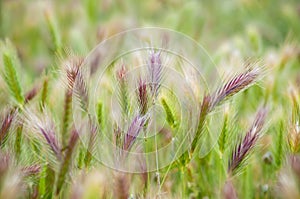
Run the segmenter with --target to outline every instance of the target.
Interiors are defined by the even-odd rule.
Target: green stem
[[[181,174],[181,178],[182,188],[182,198],[186,198],[186,178],[185,173],[186,167],[184,166],[182,166],[180,170]]]

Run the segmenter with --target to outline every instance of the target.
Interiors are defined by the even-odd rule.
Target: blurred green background
[[[299,39],[300,31],[300,1],[270,0],[211,0],[195,1],[173,0],[159,0],[151,1],[129,0],[125,1],[119,0],[66,0],[62,1],[26,0],[0,0],[1,13],[0,24],[0,34],[2,39],[7,38],[16,46],[23,67],[33,75],[37,75],[42,72],[44,68],[54,63],[56,49],[68,47],[78,53],[86,54],[100,42],[104,39],[114,34],[131,28],[155,26],[173,29],[184,33],[193,38],[205,47],[210,54],[223,47],[237,47],[243,56],[248,57],[254,56],[261,57],[266,50],[279,47],[287,41],[294,41]],[[249,49],[250,45],[254,49]]]
[[[283,138],[277,142],[278,132],[283,131],[280,122],[284,125],[284,129],[288,129],[290,114],[292,109],[289,94],[289,85],[294,84],[299,90],[300,80],[299,66],[300,60],[300,0],[205,0],[201,1],[163,0],[146,1],[140,0],[81,0],[63,0],[59,1],[33,0],[0,0],[0,37],[2,41],[9,40],[11,44],[0,43],[0,51],[13,45],[17,51],[19,64],[17,70],[24,91],[29,91],[34,86],[36,81],[42,81],[47,71],[52,69],[60,70],[60,53],[66,48],[80,55],[87,55],[98,43],[119,32],[134,28],[147,27],[159,27],[172,29],[183,33],[194,39],[206,49],[224,76],[237,72],[231,67],[243,66],[248,59],[262,60],[268,72],[261,85],[257,85],[235,98],[233,114],[229,117],[236,118],[230,125],[238,128],[244,124],[261,102],[266,101],[271,108],[270,130],[262,140],[262,151],[257,153],[255,162],[237,182],[242,188],[238,187],[238,192],[245,194],[244,198],[253,198],[252,195],[264,195],[256,198],[268,198],[260,185],[269,185],[273,188],[277,186],[275,179],[277,174],[277,165],[268,165],[261,160],[265,153],[271,151],[276,154],[276,149],[281,147]],[[224,185],[219,179],[212,179],[216,176],[214,172],[219,170],[218,166],[221,162],[218,153],[213,150],[213,155],[197,161],[196,168],[192,173],[189,185],[193,193],[204,196],[219,193],[216,184]],[[59,81],[52,81],[54,90],[51,105],[61,112],[63,100],[63,95],[55,90],[63,87]],[[8,90],[0,77],[0,110],[4,109],[6,104],[10,104]],[[185,183],[179,180],[174,182],[178,184],[182,183],[184,188]],[[254,181],[258,184],[255,188],[251,187]],[[173,186],[176,193],[179,186]],[[53,76],[60,73],[54,70]],[[251,192],[245,193],[248,188]],[[201,173],[199,168],[204,168]]]

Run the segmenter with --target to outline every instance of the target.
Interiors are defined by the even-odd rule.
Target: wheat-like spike
[[[245,72],[237,75],[231,79],[215,92],[210,96],[212,96],[211,105],[211,109],[230,97],[242,91],[247,88],[253,84],[257,81],[261,74],[261,69],[257,68],[250,68]]]
[[[192,152],[196,149],[198,141],[199,141],[201,134],[205,124],[206,118],[210,110],[211,104],[211,97],[209,95],[205,95],[202,102],[200,111],[198,125],[195,136],[194,137],[191,146],[191,152]]]
[[[117,72],[117,80],[119,81],[119,85],[120,85],[118,89],[119,89],[118,92],[119,103],[122,109],[122,113],[124,117],[125,116],[127,115],[129,110],[128,93],[128,88],[127,81],[126,77],[127,69],[125,65],[126,64],[122,64],[121,69],[120,68]]]
[[[238,93],[247,88],[253,84],[257,81],[261,74],[261,68],[257,68],[253,67],[255,68],[250,68],[245,72],[235,76],[216,91],[209,95],[205,95],[205,96],[201,105],[200,116],[199,115],[198,127],[194,138],[193,139],[191,147],[192,151],[196,148],[198,140],[199,140],[206,120],[206,116],[212,111],[214,110],[214,108],[225,100]]]
[[[80,57],[72,56],[64,63],[65,73],[66,71],[67,85],[67,89],[65,93],[64,112],[62,126],[62,137],[63,145],[66,146],[68,138],[67,132],[70,125],[70,121],[72,110],[72,99],[73,89],[77,92],[75,92],[80,98],[79,97],[80,100],[83,96],[85,98],[87,92],[86,91],[84,82],[81,74],[80,67],[83,62],[84,59]],[[84,89],[83,93],[78,90],[80,90]]]
[[[44,112],[43,115],[39,115],[39,116],[32,112],[32,111],[25,109],[25,116],[26,120],[25,122],[29,129],[32,129],[33,131],[39,133],[36,135],[39,135],[43,137],[51,150],[55,155],[58,160],[61,160],[62,156],[61,151],[61,146],[60,146],[56,136],[54,123],[53,122],[49,117],[48,113]]]
[[[54,153],[60,160],[61,158],[61,151],[58,145],[58,143],[55,137],[55,133],[50,129],[45,129],[41,127],[39,128],[41,129],[39,129],[42,134],[51,148]]]
[[[175,118],[171,109],[170,106],[169,106],[164,98],[162,98],[161,101],[162,104],[166,114],[166,119],[168,123],[171,127],[175,128],[177,125]]]
[[[88,86],[86,81],[81,70],[79,70],[77,75],[76,80],[74,87],[75,98],[76,96],[79,99],[80,103],[82,109],[87,112],[88,110],[88,103],[89,97],[88,90]]]
[[[140,78],[138,82],[137,98],[138,100],[140,113],[141,115],[145,115],[147,113],[148,107],[148,102],[149,104],[148,100],[147,85],[145,81],[144,82],[142,78]]]
[[[139,115],[134,118],[125,135],[124,138],[122,149],[128,152],[134,143],[136,139],[144,125],[147,119],[147,116],[139,116]]]
[[[260,108],[256,115],[255,119],[247,133],[240,143],[235,147],[229,160],[228,166],[228,170],[229,174],[235,174],[239,169],[243,163],[247,158],[257,142],[261,135],[260,133],[261,133],[263,126],[265,123],[267,113],[267,109],[263,107],[264,108]]]
[[[17,102],[22,105],[24,102],[24,98],[20,84],[18,78],[14,63],[13,58],[10,54],[6,53],[3,54],[4,70],[4,78],[7,85],[9,89],[11,94],[16,101]]]
[[[218,142],[220,152],[223,153],[224,153],[225,148],[227,141],[228,125],[228,112],[225,113],[225,114],[222,128]]]
[[[0,133],[0,145],[2,145],[5,137],[6,137],[11,126],[13,120],[16,114],[16,112],[14,108],[13,110],[11,110],[6,114],[1,126]]]
[[[161,51],[155,52],[154,49],[149,52],[149,56],[147,64],[149,73],[150,75],[150,88],[152,95],[152,96],[157,97],[161,82],[162,78],[163,68],[161,57]]]

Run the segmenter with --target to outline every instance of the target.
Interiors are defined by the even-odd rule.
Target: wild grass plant
[[[0,1],[0,111],[0,198],[201,198],[300,198],[300,48],[299,1],[213,1],[207,2],[189,1],[184,3],[180,1],[101,1],[93,0],[57,2],[45,1]],[[203,57],[197,57],[197,51],[188,51],[187,43],[172,40],[169,34],[162,35],[159,41],[149,41],[147,35],[142,34],[139,41],[142,48],[117,56],[122,46],[136,40],[119,40],[115,43],[109,43],[111,36],[128,29],[147,26],[156,26],[173,29],[202,45],[208,61],[197,67],[202,75],[185,66],[186,59],[166,51],[178,42],[182,55],[189,52],[191,57],[202,61]],[[96,45],[109,41],[103,50]],[[107,68],[101,65],[110,59]],[[208,81],[204,85],[202,77]]]

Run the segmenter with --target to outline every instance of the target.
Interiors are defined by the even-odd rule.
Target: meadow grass
[[[5,1],[0,1],[0,158],[0,198],[141,198],[291,198],[300,198],[300,37],[300,3],[296,1],[253,1],[247,0],[231,1],[139,1],[135,0],[123,1],[92,0],[55,2],[47,1]],[[173,29],[187,35],[205,48],[221,77],[221,81],[210,92],[201,88],[194,93],[197,105],[194,109],[174,98],[176,90],[171,87],[169,92],[161,83],[168,79],[165,64],[168,57],[165,52],[154,48],[129,62],[126,56],[119,63],[116,59],[107,70],[102,82],[93,82],[103,59],[100,54],[92,61],[89,70],[84,69],[90,51],[100,42],[124,30],[146,26],[156,26]],[[143,63],[147,70],[138,73],[133,81],[131,75],[135,65]],[[185,150],[175,143],[186,141],[191,145]],[[158,150],[168,145],[173,146],[173,150],[166,153]],[[173,156],[177,158],[161,168],[158,163],[163,163]],[[184,113],[192,114],[196,109],[198,114],[192,118],[184,118]],[[138,155],[143,152],[153,153],[156,157]],[[187,130],[193,122],[197,123],[191,132]],[[99,83],[99,94],[92,89]],[[108,142],[113,144],[113,148],[105,148]],[[186,90],[181,90],[188,102],[189,96],[185,94]],[[98,161],[101,157],[107,158],[107,162]],[[201,87],[193,82],[193,89]],[[121,49],[109,49],[113,53]],[[124,167],[131,171],[123,172]],[[111,105],[115,101],[118,107]],[[134,83],[135,90],[130,89]],[[185,75],[190,80],[192,76]]]

